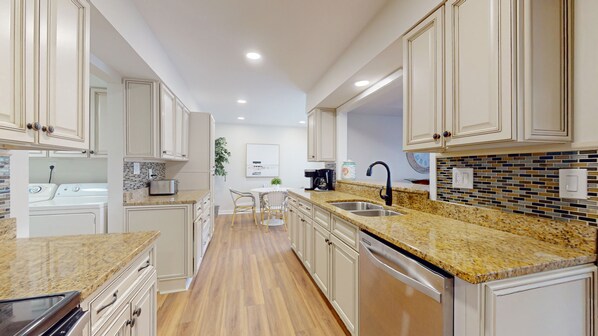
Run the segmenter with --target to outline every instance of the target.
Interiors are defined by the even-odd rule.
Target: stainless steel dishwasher
[[[442,274],[441,270],[436,271],[402,252],[388,245],[374,236],[361,232],[360,237],[359,272],[359,336],[442,336],[453,335],[453,279],[450,275]]]

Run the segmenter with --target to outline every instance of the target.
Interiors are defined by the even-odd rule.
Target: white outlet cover
[[[454,188],[473,189],[473,179],[474,173],[473,168],[452,168],[452,187]]]
[[[587,199],[587,169],[559,169],[559,197],[569,199]]]
[[[133,169],[133,174],[135,175],[139,175],[140,173],[140,163],[138,162],[134,162]]]

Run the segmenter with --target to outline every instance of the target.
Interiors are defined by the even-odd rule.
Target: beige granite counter
[[[0,246],[0,299],[26,297],[70,291],[80,291],[82,301],[86,298],[152,244],[158,237],[160,232],[150,232],[53,237],[33,238],[23,238],[1,241]]]
[[[16,219],[14,218],[8,218],[4,219],[0,219],[0,240],[9,239],[15,239],[16,237]]]
[[[335,201],[363,200],[370,201],[373,200],[347,193],[335,191],[327,192],[311,192],[300,190],[290,190],[291,196],[297,196],[313,203],[339,217],[357,225],[361,229],[380,237],[413,254],[449,272],[462,279],[474,284],[483,282],[595,262],[596,258],[595,250],[591,252],[539,240],[532,237],[510,233],[433,214],[397,206],[386,207],[400,212],[404,215],[387,217],[362,217],[328,204]],[[378,200],[372,202],[381,204]]]
[[[135,206],[158,205],[192,204],[196,203],[210,193],[210,190],[206,189],[207,190],[191,190],[179,191],[176,195],[162,196],[150,196],[147,194],[141,193],[133,194],[129,197],[125,196],[123,206]]]
[[[393,190],[404,192],[415,193],[429,195],[429,185],[425,185],[412,183],[408,182],[399,182],[395,181],[391,183]],[[374,180],[370,181],[356,180],[338,180],[336,184],[343,184],[345,188],[350,188],[350,186],[354,186],[369,187],[376,189],[377,191],[381,188],[386,186],[386,181],[378,181]]]

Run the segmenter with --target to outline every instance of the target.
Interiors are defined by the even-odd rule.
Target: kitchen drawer
[[[210,223],[210,219],[209,217],[204,221],[202,229],[202,255],[204,255],[211,237]]]
[[[311,203],[304,201],[298,201],[298,208],[302,213],[306,215],[311,219],[313,218],[313,206]]]
[[[331,216],[330,212],[327,211],[316,206],[314,206],[313,215],[314,222],[318,224],[322,227],[330,231],[331,227]]]
[[[299,202],[298,201],[297,199],[293,197],[289,197],[288,202],[289,200],[289,204],[294,206],[297,207]]]
[[[116,279],[109,285],[95,298],[90,301],[90,309],[92,333],[99,329],[105,321],[109,319],[112,314],[127,298],[141,281],[155,269],[154,250],[153,248],[136,259],[129,268],[128,268]]]
[[[204,213],[203,209],[202,208],[202,204],[203,203],[199,202],[194,205],[194,221],[200,218]]]
[[[208,210],[211,204],[211,200],[209,196],[207,196],[203,199],[202,204],[202,206],[204,211]]]
[[[335,216],[332,216],[332,224],[331,233],[344,242],[352,248],[357,251],[358,250],[359,234],[359,228],[356,226]]]

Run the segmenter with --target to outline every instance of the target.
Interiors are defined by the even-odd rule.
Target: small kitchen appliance
[[[309,178],[310,185],[307,189],[306,187],[305,190],[314,190],[315,188],[315,180],[317,176],[316,174],[316,170],[314,169],[306,169],[304,172],[304,176],[307,178]]]
[[[310,187],[305,189],[308,190],[325,191],[334,190],[335,178],[335,171],[332,169],[319,169],[315,170],[305,170],[305,176],[310,178]]]
[[[149,195],[155,196],[164,195],[175,195],[178,191],[178,180],[174,179],[165,179],[161,180],[151,180],[149,190]]]

